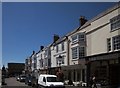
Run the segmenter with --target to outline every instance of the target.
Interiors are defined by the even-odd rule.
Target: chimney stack
[[[44,46],[40,46],[40,50],[43,50]]]
[[[81,16],[79,20],[80,22],[80,27],[84,25],[87,21],[87,18],[86,20],[84,16]]]
[[[33,51],[33,54],[35,54],[35,51]]]
[[[54,42],[56,42],[60,37],[58,35],[54,34],[53,41]]]

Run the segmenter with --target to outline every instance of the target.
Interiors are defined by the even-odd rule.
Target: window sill
[[[109,32],[113,32],[120,29],[120,27],[113,29]]]
[[[113,50],[113,52],[118,51],[120,51],[120,49],[116,49],[118,50]]]
[[[75,61],[80,60],[78,58],[76,59],[72,59],[72,61]]]

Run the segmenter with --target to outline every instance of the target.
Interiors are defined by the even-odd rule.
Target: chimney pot
[[[79,20],[80,22],[80,26],[82,26],[87,22],[87,18],[86,20],[84,16],[81,16]]]
[[[53,41],[54,42],[55,42],[60,38],[59,35],[54,34]]]
[[[40,50],[43,50],[44,46],[40,46]]]

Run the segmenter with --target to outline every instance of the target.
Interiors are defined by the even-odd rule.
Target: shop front
[[[86,57],[87,67],[87,80],[89,84],[90,78],[91,77],[94,75],[96,78],[96,82],[97,82],[103,85],[104,86],[108,86],[108,85],[114,88],[118,88],[116,87],[120,86],[120,51],[115,52],[107,53],[106,53],[98,55],[97,55]]]
[[[83,81],[81,82],[86,82],[86,68],[84,64],[84,66],[79,64],[75,64],[77,65],[73,65],[65,66],[61,67],[62,70],[64,74],[65,80],[72,80],[74,82],[78,82]]]

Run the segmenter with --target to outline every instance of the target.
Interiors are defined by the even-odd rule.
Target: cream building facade
[[[120,66],[120,3],[119,3],[114,6],[99,14],[95,17],[87,22],[82,26],[76,29],[72,32],[68,34],[69,48],[69,63],[70,63],[67,70],[68,72],[68,78],[72,79],[74,82],[79,81],[88,82],[89,84],[90,76],[95,75],[99,83],[101,81],[105,81],[110,85],[118,85],[120,82],[120,76],[118,75],[120,70],[120,69],[118,69]],[[115,76],[116,82],[114,79]],[[79,55],[83,55],[82,57]],[[82,39],[82,43],[81,41]]]
[[[87,69],[88,75],[87,73],[87,78],[88,82],[90,80],[90,76],[95,75],[98,81],[104,81],[109,85],[111,85],[115,87],[119,85],[120,83],[120,77],[119,75],[120,69],[117,68],[120,68],[120,3],[119,3],[113,7],[108,9],[94,18],[90,21],[87,23],[89,24],[87,29],[86,30],[87,48],[86,61],[87,65]]]

